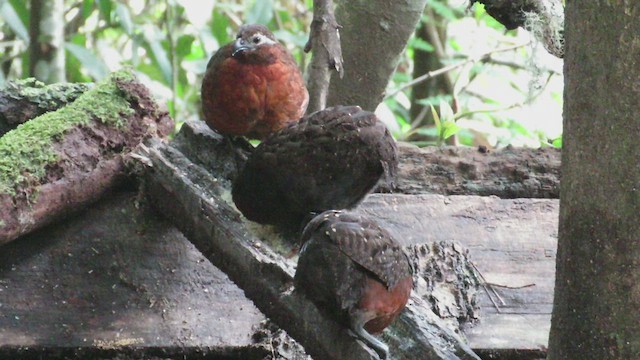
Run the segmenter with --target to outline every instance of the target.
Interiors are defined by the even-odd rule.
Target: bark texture
[[[360,105],[364,110],[374,111],[384,95],[385,89],[411,34],[415,31],[415,27],[423,12],[426,0],[389,1],[385,0],[341,0],[336,10],[336,16],[338,23],[344,26],[340,32],[344,62],[345,76],[341,79],[334,78],[331,83],[327,102],[327,106],[342,105]]]
[[[448,195],[475,195],[488,196],[493,195],[503,198],[558,198],[560,191],[560,150],[552,147],[535,149],[509,147],[493,151],[489,151],[484,148],[452,147],[454,146],[420,148],[404,143],[399,144],[399,167],[398,178],[392,190],[385,184],[380,184],[378,191],[411,194],[430,193]]]
[[[309,40],[305,47],[305,53],[313,49],[313,56],[308,69],[308,74],[309,104],[307,110],[308,114],[325,108],[331,77],[333,71],[337,72],[342,79],[344,72],[342,54],[339,33],[340,26],[336,21],[334,13],[334,6],[332,0],[314,0],[314,12],[313,21],[311,25]]]
[[[640,127],[637,114],[640,105],[640,84],[637,80],[640,75],[640,3],[631,1],[607,1],[567,1],[567,48],[565,64],[564,146],[562,163],[563,189],[561,196],[556,286],[552,323],[549,341],[549,359],[569,359],[584,357],[596,359],[640,359],[640,237],[640,148],[636,145]]]
[[[64,28],[64,0],[31,0],[30,45],[30,74],[39,80],[47,83],[66,82],[65,67]]]
[[[119,72],[83,95],[72,104],[60,110],[41,116],[6,134],[0,138],[0,245],[43,226],[80,207],[96,200],[124,177],[124,156],[149,136],[166,136],[173,128],[173,123],[166,111],[160,110],[147,89],[127,72]]]

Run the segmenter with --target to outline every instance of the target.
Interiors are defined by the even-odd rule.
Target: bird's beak
[[[246,50],[249,50],[250,48],[247,44],[245,40],[241,38],[238,38],[234,43],[232,54],[235,58],[236,55],[241,53]]]

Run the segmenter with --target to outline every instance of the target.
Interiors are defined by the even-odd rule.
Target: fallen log
[[[73,102],[81,95],[89,89],[89,85],[80,83],[60,83],[47,85],[32,78],[8,82],[4,88],[0,90],[0,136],[21,124],[29,120],[48,112],[54,111]]]
[[[560,150],[552,147],[536,149],[509,147],[493,151],[471,148],[449,146],[421,148],[405,143],[399,143],[399,174],[395,184],[380,184],[377,192],[388,192],[408,194],[473,195],[488,196],[493,195],[503,198],[558,198],[560,186]],[[231,154],[229,146],[218,141],[219,136],[213,132],[201,121],[189,121],[184,123],[174,142],[175,146],[190,159],[227,180],[234,176],[237,162],[220,161]]]
[[[306,351],[317,359],[377,359],[377,353],[348,335],[347,331],[332,320],[328,319],[305,297],[293,289],[294,261],[275,252],[272,239],[265,245],[267,236],[259,235],[261,230],[256,230],[224,199],[229,197],[229,191],[224,180],[192,162],[176,149],[158,141],[152,141],[140,163],[151,167],[145,171],[145,186],[150,201],[160,213],[175,223],[207,258],[226,273],[264,313],[304,346]],[[385,333],[385,339],[388,343],[394,359],[428,358],[433,359],[479,359],[444,323],[435,316],[419,297],[413,297],[408,307],[400,317]]]
[[[55,112],[49,112],[20,126],[0,137],[0,245],[45,225],[95,200],[125,177],[123,157],[137,146],[144,138],[167,135],[173,128],[173,123],[166,111],[160,110],[147,89],[129,71],[121,71],[113,74],[106,80],[86,92],[71,104]]]
[[[493,151],[481,149],[451,146],[420,148],[400,142],[399,151],[400,162],[398,180],[392,192],[396,193],[413,194],[472,195],[488,196],[492,195],[507,199],[516,198],[559,198],[560,184],[560,149],[548,147],[536,149],[508,147]]]

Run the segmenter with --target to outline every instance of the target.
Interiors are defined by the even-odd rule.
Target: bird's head
[[[233,57],[239,60],[254,63],[268,63],[273,61],[270,54],[269,48],[277,44],[278,44],[274,35],[270,32],[266,26],[257,24],[252,24],[250,25],[243,25],[240,29],[233,44],[232,53],[232,57]]]

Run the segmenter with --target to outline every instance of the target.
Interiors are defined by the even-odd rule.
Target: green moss
[[[47,85],[33,78],[27,78],[8,82],[2,91],[9,96],[19,99],[26,98],[30,101],[36,104],[41,108],[47,111],[51,111],[59,108],[63,105],[71,103],[89,89],[88,84],[74,83],[60,83]]]
[[[17,127],[0,138],[0,193],[7,193],[13,195],[20,186],[30,183],[38,183],[46,174],[45,167],[58,161],[58,157],[51,144],[62,137],[66,131],[78,125],[86,124],[95,119],[107,124],[119,127],[124,125],[123,117],[129,116],[134,112],[120,90],[116,86],[123,81],[131,81],[135,76],[128,71],[121,71],[112,74],[110,77],[82,95],[74,102],[58,111],[45,114]]]

